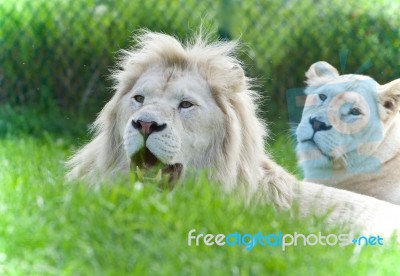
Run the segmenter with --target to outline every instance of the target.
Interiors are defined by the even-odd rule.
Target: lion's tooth
[[[160,168],[156,176],[156,181],[158,181],[158,182],[162,180],[162,171]]]
[[[137,165],[136,168],[136,173],[138,178],[142,178],[143,177],[143,173]]]

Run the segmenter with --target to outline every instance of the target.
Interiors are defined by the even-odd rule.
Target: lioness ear
[[[400,79],[398,79],[384,85],[381,85],[378,89],[378,95],[379,109],[381,117],[383,120],[387,118],[390,114],[399,112],[400,106]]]
[[[306,74],[305,74],[307,78],[306,83],[310,86],[317,86],[322,85],[330,81],[335,78],[339,77],[339,73],[338,72],[333,66],[328,63],[324,61],[320,61],[311,65]]]

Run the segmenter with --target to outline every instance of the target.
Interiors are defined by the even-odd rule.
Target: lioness
[[[131,166],[146,169],[162,164],[164,172],[171,174],[171,179],[184,177],[187,169],[208,169],[210,177],[218,180],[226,190],[239,190],[244,192],[248,202],[271,201],[281,208],[290,208],[295,200],[302,214],[331,212],[327,220],[331,224],[345,224],[368,233],[389,235],[400,228],[400,222],[392,219],[400,216],[400,207],[375,199],[346,191],[313,184],[301,184],[268,156],[264,150],[265,126],[256,115],[256,92],[251,90],[249,80],[245,75],[240,62],[235,56],[238,44],[234,42],[209,42],[200,36],[185,44],[168,35],[144,31],[136,37],[136,47],[124,53],[113,76],[115,83],[115,94],[105,106],[94,123],[94,138],[69,160],[69,179],[82,179],[93,181],[118,173],[129,173]]]
[[[394,203],[400,204],[400,118],[399,112],[400,106],[400,78],[384,85],[379,85],[376,81],[369,77],[361,75],[340,75],[336,69],[326,62],[317,62],[311,66],[306,74],[309,87],[306,91],[307,97],[301,121],[296,131],[298,143],[296,151],[305,176],[305,180],[312,181],[371,196]]]

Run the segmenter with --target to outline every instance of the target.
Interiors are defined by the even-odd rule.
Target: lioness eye
[[[319,94],[319,97],[321,101],[325,101],[327,98],[328,97],[324,94]]]
[[[183,101],[179,104],[179,108],[189,108],[193,106],[193,104],[191,102],[187,101]]]
[[[135,100],[136,101],[139,103],[143,103],[145,98],[143,98],[145,97],[141,95],[137,95],[133,97]]]
[[[361,110],[358,108],[352,108],[349,112],[350,115],[354,115],[356,116],[361,115]]]

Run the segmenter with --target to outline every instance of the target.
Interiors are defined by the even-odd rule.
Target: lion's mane
[[[68,174],[69,179],[83,178],[88,179],[94,179],[112,174],[119,171],[126,171],[129,167],[129,160],[124,152],[122,140],[117,123],[120,119],[119,108],[122,97],[130,90],[141,75],[150,67],[160,63],[168,67],[177,67],[181,69],[195,69],[204,79],[209,87],[218,106],[224,114],[224,136],[220,138],[222,143],[216,143],[213,151],[215,164],[208,164],[216,170],[215,177],[229,190],[239,187],[248,195],[256,194],[263,200],[273,199],[278,205],[286,206],[290,203],[291,193],[287,183],[296,181],[267,156],[264,150],[264,145],[267,132],[263,122],[256,116],[256,107],[257,93],[251,90],[251,80],[245,76],[241,63],[236,57],[239,47],[238,42],[208,42],[207,36],[200,34],[193,40],[181,43],[176,39],[168,35],[143,31],[135,39],[135,45],[132,49],[122,51],[118,62],[117,69],[113,71],[112,78],[115,83],[113,97],[105,106],[98,116],[92,127],[94,134],[94,139],[77,152],[67,163],[70,170]]]

